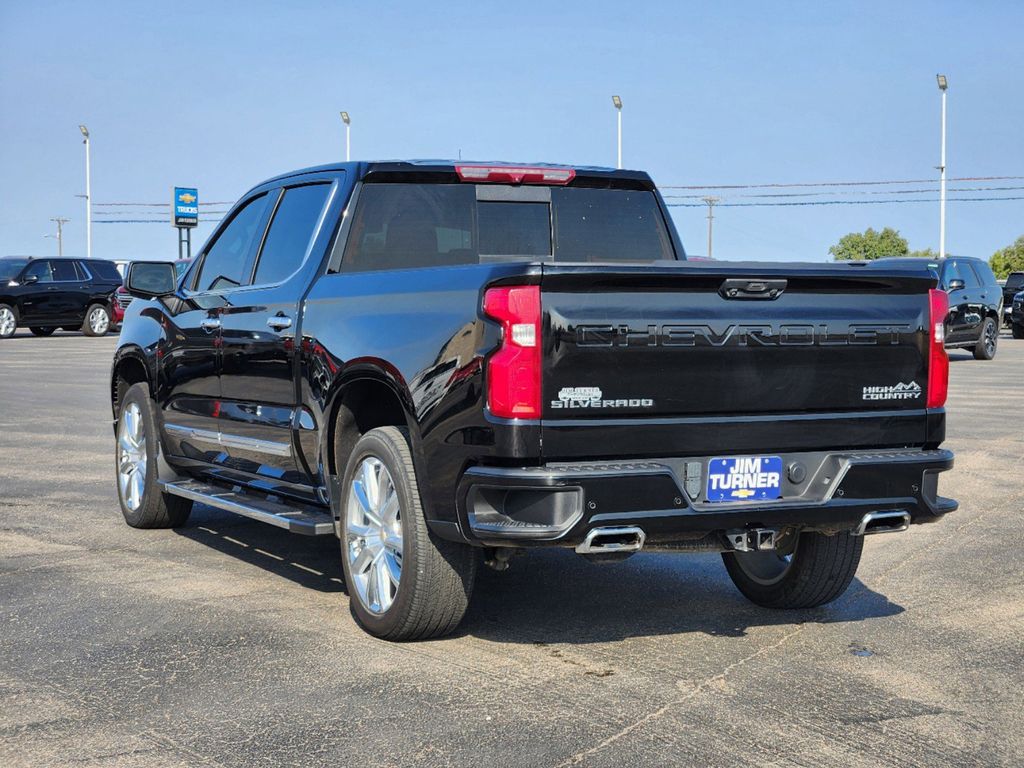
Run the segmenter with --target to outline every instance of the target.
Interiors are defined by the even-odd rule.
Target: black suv
[[[949,308],[945,331],[945,347],[950,348],[969,348],[977,360],[992,360],[996,353],[1003,301],[1003,289],[998,283],[988,263],[981,259],[972,257],[950,256],[944,259],[928,262],[929,269],[936,275],[939,287],[948,294]],[[922,259],[910,257],[878,259],[885,263],[920,263]]]
[[[1024,290],[1024,272],[1011,272],[1008,276],[1002,288],[1003,296],[1004,320],[1007,325],[1012,325],[1011,314],[1011,308],[1016,294]]]
[[[121,284],[122,278],[113,262],[94,259],[37,259],[7,257],[0,259],[0,338],[12,337],[17,327],[28,327],[36,336],[48,336],[58,329],[79,330],[89,336],[103,336],[110,330],[112,294]]]

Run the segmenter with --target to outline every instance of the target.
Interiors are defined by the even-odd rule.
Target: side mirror
[[[965,282],[961,279],[953,279],[949,281],[947,287],[947,291],[962,290],[965,286]]]
[[[39,277],[36,275],[30,275],[23,278],[21,282],[22,285],[28,285],[36,283],[39,281]]]
[[[173,262],[133,262],[129,266],[124,285],[129,294],[135,297],[145,299],[170,295],[174,293],[177,287],[177,277]]]

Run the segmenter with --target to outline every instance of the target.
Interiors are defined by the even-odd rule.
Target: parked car
[[[112,262],[96,259],[33,259],[7,257],[0,259],[0,338],[12,337],[17,327],[28,327],[36,336],[49,336],[57,329],[80,330],[88,336],[104,336],[111,326],[113,292],[121,283],[121,276]]]
[[[114,326],[120,326],[123,322],[125,310],[131,302],[132,298],[122,283],[116,290],[112,304],[112,318]],[[177,275],[180,278],[184,273],[192,262],[192,259],[181,259],[174,262]],[[126,263],[126,267],[131,263]]]
[[[1011,309],[1010,322],[1013,338],[1018,339],[1024,339],[1024,289],[1013,296],[1011,304]]]
[[[987,262],[979,258],[953,256],[944,259],[925,262],[929,270],[935,275],[939,285],[947,293],[949,301],[949,313],[945,330],[946,348],[969,348],[977,360],[992,360],[996,353],[1002,313],[1003,292]],[[874,264],[921,264],[924,259],[909,257],[878,259]]]
[[[1011,272],[1002,287],[1004,312],[1003,317],[1007,324],[1010,324],[1011,307],[1015,296],[1019,291],[1024,290],[1024,272]]]
[[[847,589],[859,564],[865,534],[902,531],[954,511],[958,503],[938,495],[938,474],[952,467],[953,455],[943,448],[948,360],[942,341],[949,300],[925,265],[689,263],[664,203],[648,174],[628,170],[431,162],[340,163],[279,176],[252,189],[231,209],[180,282],[171,263],[133,263],[126,282],[132,296],[111,371],[117,493],[125,522],[137,528],[180,527],[196,501],[306,534],[338,535],[352,614],[369,633],[392,640],[427,638],[452,631],[466,611],[479,560],[500,571],[519,549],[565,547],[597,562],[627,557],[642,549],[721,552],[733,582],[751,601],[768,608],[806,608],[832,601]]]

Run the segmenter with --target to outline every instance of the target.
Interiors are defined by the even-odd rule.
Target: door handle
[[[221,326],[221,321],[217,318],[207,318],[201,321],[200,326],[204,331],[213,331],[219,329]]]
[[[59,290],[55,287],[52,286],[47,288],[48,291],[56,291]]]
[[[291,327],[292,323],[292,319],[283,315],[277,315],[268,318],[266,322],[268,326],[274,330],[279,331]]]

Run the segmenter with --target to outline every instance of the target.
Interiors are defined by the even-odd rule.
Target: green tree
[[[829,248],[829,254],[833,256],[835,260],[872,260],[884,257],[899,256],[906,256],[910,252],[907,240],[900,235],[898,231],[890,227],[886,227],[880,232],[869,227],[864,233],[850,233],[842,237],[838,243]]]
[[[931,260],[936,260],[939,258],[938,253],[929,248],[926,248],[922,250],[916,250],[910,251],[907,255],[911,257],[928,259]]]
[[[998,279],[1005,279],[1011,271],[1024,271],[1024,236],[1021,236],[1012,244],[994,253],[989,261],[990,266]]]

